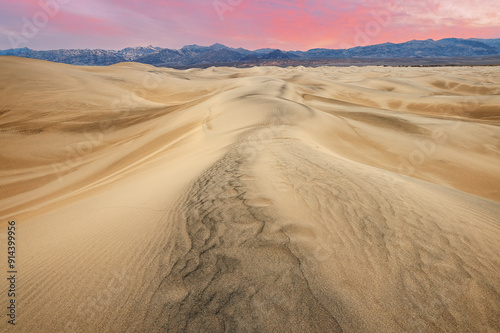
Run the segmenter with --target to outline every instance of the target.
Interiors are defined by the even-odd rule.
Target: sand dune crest
[[[409,68],[212,68],[181,71],[131,63],[104,67],[78,67],[12,57],[0,57],[1,140],[0,191],[1,238],[6,239],[6,222],[15,218],[18,226],[20,267],[18,331],[25,332],[500,332],[500,166],[500,72],[497,67]]]

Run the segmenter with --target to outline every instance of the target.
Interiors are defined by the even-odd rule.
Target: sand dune
[[[212,68],[181,71],[131,63],[102,67],[80,67],[12,57],[0,57],[0,188],[0,234],[4,244],[8,220],[17,220],[18,282],[16,328],[1,321],[0,330],[29,332],[500,332],[500,69],[496,67],[390,68],[383,67],[315,68]],[[2,304],[7,304],[7,285],[2,283]],[[2,250],[2,268],[7,260]]]

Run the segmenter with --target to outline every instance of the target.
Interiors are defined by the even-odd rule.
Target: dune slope
[[[104,67],[80,67],[12,57],[1,57],[0,172],[0,234],[4,242],[9,219],[17,222],[19,281],[16,331],[25,332],[500,332],[500,71],[497,67],[421,68],[212,68],[181,71],[131,63]],[[2,304],[7,304],[7,284],[2,284]],[[0,327],[10,329],[4,320]]]

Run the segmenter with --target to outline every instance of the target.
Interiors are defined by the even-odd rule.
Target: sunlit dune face
[[[496,67],[430,67],[426,68],[366,67],[267,67],[176,70],[135,63],[95,67],[75,66],[15,57],[0,57],[0,237],[7,240],[7,221],[17,222],[20,269],[18,324],[23,332],[386,332],[500,332],[499,322],[500,184],[500,69]]]

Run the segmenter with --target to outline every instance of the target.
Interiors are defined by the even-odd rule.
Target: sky
[[[260,48],[278,48],[284,50],[307,50],[313,48],[345,48],[389,42],[398,43],[415,39],[468,38],[500,38],[500,13],[497,0],[395,0],[391,1],[359,0],[150,0],[0,0],[0,49],[26,47],[37,50],[81,48],[121,49],[127,47],[150,45],[177,49],[189,44],[208,45],[219,43],[232,47],[242,47],[252,50]]]

